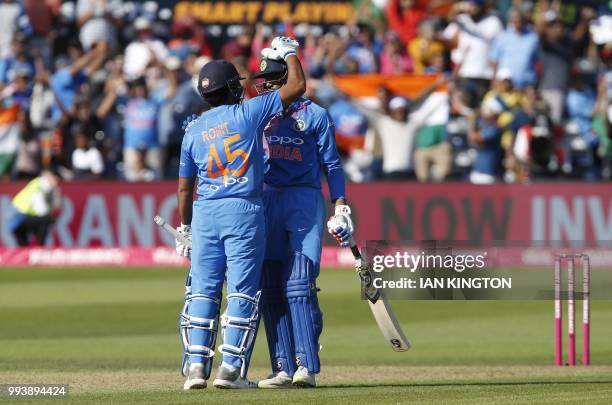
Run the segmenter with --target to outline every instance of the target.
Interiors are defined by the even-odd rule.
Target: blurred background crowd
[[[384,179],[414,179],[420,181],[467,180],[475,183],[524,182],[541,179],[611,180],[612,176],[612,1],[476,0],[457,2],[442,0],[354,0],[354,15],[344,25],[314,26],[287,20],[270,25],[232,26],[205,25],[190,17],[174,19],[172,10],[150,1],[100,0],[2,0],[0,8],[0,180],[35,178],[44,168],[55,168],[64,180],[105,179],[144,181],[177,177],[183,119],[207,108],[195,91],[193,77],[210,58],[222,58],[234,63],[245,78],[246,99],[257,95],[250,76],[259,69],[259,52],[274,35],[296,36],[302,45],[301,59],[308,77],[308,97],[327,108],[336,126],[336,134],[349,180],[357,182]],[[347,75],[375,76],[379,82],[374,97],[357,97],[337,83]],[[394,94],[393,78],[406,74],[435,76],[417,95]]]

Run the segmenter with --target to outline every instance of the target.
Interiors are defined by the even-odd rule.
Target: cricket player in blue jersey
[[[247,379],[248,355],[256,334],[262,265],[265,251],[265,225],[262,198],[264,174],[264,153],[263,130],[270,119],[296,101],[305,92],[305,80],[301,66],[296,55],[298,43],[290,38],[278,37],[272,41],[272,47],[262,51],[268,58],[285,62],[288,68],[287,83],[278,90],[242,103],[243,88],[236,68],[226,61],[214,60],[205,65],[199,73],[198,90],[203,99],[212,107],[188,125],[182,143],[179,174],[178,206],[181,225],[178,230],[184,236],[192,239],[192,249],[177,240],[177,252],[191,258],[190,283],[188,287],[180,324],[186,358],[184,362],[183,372],[187,378],[183,389],[204,388],[210,375],[219,319],[223,343],[217,349],[224,356],[213,384],[217,388],[253,388],[258,386]],[[227,280],[227,307],[224,314],[219,317],[223,280]],[[197,200],[193,202],[193,194],[197,178]]]
[[[319,337],[322,331],[322,315],[318,305],[316,279],[319,274],[325,206],[321,190],[321,166],[326,175],[331,199],[336,211],[328,223],[328,230],[343,246],[347,246],[353,230],[349,207],[345,203],[345,180],[340,158],[336,149],[334,125],[326,110],[306,98],[300,98],[272,117],[264,131],[268,149],[268,169],[265,176],[264,200],[267,238],[262,280],[261,312],[265,325],[273,374],[258,383],[260,388],[276,388],[293,386],[312,387],[316,385],[315,376],[320,370],[319,355]],[[268,97],[269,92],[283,87],[288,79],[288,66],[283,61],[263,58],[255,78],[265,78],[258,87],[261,97]]]

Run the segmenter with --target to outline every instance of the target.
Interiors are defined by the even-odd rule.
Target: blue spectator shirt
[[[473,164],[473,170],[477,172],[494,176],[498,176],[502,170],[502,163],[503,153],[500,142],[502,134],[502,129],[495,123],[488,122],[480,119],[479,124],[480,132],[483,142],[478,149],[476,158]]]
[[[363,113],[362,113],[351,103],[344,99],[339,99],[329,107],[329,113],[339,134],[349,137],[352,136],[364,136],[367,130],[367,120]]]
[[[158,147],[159,143],[157,135],[157,119],[160,107],[160,103],[152,98],[129,98],[125,104],[124,117],[124,148],[143,149]]]
[[[67,111],[71,110],[75,97],[81,85],[87,81],[87,75],[82,71],[72,76],[69,67],[66,67],[59,70],[53,74],[50,80],[50,86],[57,98],[62,104]],[[62,112],[56,100],[54,104],[52,112],[52,118],[56,123],[61,119]]]
[[[566,102],[567,112],[570,119],[577,124],[581,135],[589,143],[597,141],[597,137],[592,130],[592,114],[596,100],[596,93],[591,87],[584,85],[582,89],[571,88],[567,95]]]
[[[493,43],[490,59],[497,64],[497,70],[504,69],[509,69],[512,75],[512,80],[514,85],[519,88],[523,88],[529,85],[535,85],[537,78],[535,68],[539,47],[539,38],[537,33],[530,29],[526,29],[522,32],[518,32],[512,27],[508,27],[504,32],[498,35]]]

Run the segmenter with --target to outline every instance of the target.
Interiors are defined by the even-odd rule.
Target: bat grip
[[[351,252],[352,252],[355,259],[363,259],[363,258],[359,249],[357,246],[355,241],[353,237],[351,237],[349,241],[350,245]]]

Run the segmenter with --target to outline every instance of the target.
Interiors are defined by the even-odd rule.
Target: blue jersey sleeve
[[[194,161],[190,151],[190,142],[188,134],[186,133],[182,141],[180,158],[179,177],[191,178],[196,176],[198,170],[197,166]]]
[[[317,142],[319,154],[319,160],[326,172],[329,190],[331,199],[334,200],[340,197],[345,197],[345,179],[341,161],[337,150],[335,138],[335,129],[333,121],[326,111],[317,124],[317,133],[318,137]]]
[[[277,91],[273,91],[257,97],[253,98],[242,104],[244,116],[250,122],[256,123],[256,128],[261,128],[266,125],[275,114],[283,111],[283,107],[279,92]]]

